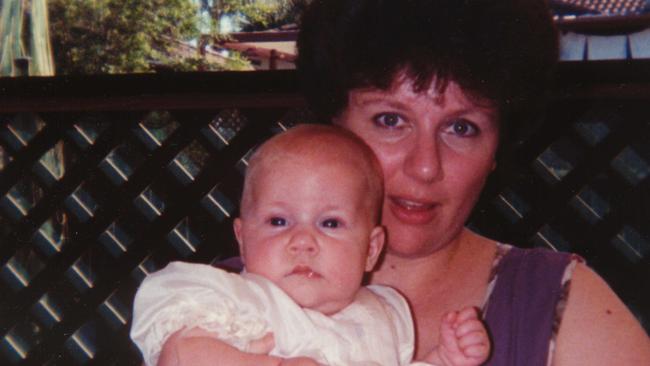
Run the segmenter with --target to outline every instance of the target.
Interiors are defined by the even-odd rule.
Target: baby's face
[[[368,186],[363,175],[351,164],[340,161],[317,165],[307,157],[291,157],[258,167],[249,193],[250,203],[241,219],[235,220],[235,229],[246,271],[266,277],[281,288],[300,305],[327,314],[338,312],[352,301],[360,286],[364,272],[372,269],[383,245],[384,235],[383,230],[375,225],[367,196]]]

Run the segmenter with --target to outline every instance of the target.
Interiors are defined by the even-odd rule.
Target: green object
[[[50,42],[47,0],[33,0],[29,1],[17,0],[5,0],[1,2],[0,21],[0,75],[6,76],[40,75],[45,76],[54,74],[54,69],[52,53]]]
[[[190,0],[50,0],[48,5],[51,27],[51,35],[57,74],[90,74],[154,72],[156,67],[185,62],[186,58],[199,59],[198,52],[183,46],[183,42],[188,42],[198,37],[198,7]]]

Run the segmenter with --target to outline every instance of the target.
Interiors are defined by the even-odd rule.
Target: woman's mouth
[[[313,270],[308,266],[303,265],[299,265],[295,267],[294,267],[292,271],[288,274],[291,276],[292,275],[303,276],[310,279],[315,279],[323,277],[317,272]]]
[[[389,196],[390,205],[389,206],[391,212],[398,220],[406,224],[415,225],[421,225],[429,223],[434,219],[438,205],[435,203],[411,200],[395,196]]]

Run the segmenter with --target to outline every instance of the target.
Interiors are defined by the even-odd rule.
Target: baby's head
[[[235,220],[234,227],[242,258],[248,272],[264,276],[280,287],[301,306],[329,314],[336,313],[352,302],[361,284],[364,273],[373,269],[384,243],[385,235],[380,225],[380,211],[383,199],[383,186],[381,168],[370,148],[360,139],[350,132],[333,126],[313,125],[301,125],[274,137],[262,145],[251,158],[246,175],[240,217]]]

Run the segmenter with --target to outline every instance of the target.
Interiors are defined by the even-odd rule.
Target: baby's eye
[[[281,217],[273,217],[269,219],[269,224],[272,226],[284,226],[287,224],[286,219],[285,219]]]
[[[323,221],[321,225],[326,228],[331,228],[331,229],[340,227],[341,226],[341,222],[337,219],[327,219]]]
[[[461,137],[471,137],[475,136],[479,133],[479,129],[476,124],[466,119],[461,118],[452,122],[448,128],[448,132],[454,135]]]
[[[400,114],[394,113],[381,113],[374,116],[373,120],[375,124],[381,127],[388,128],[395,128],[399,126],[404,123],[404,118]]]

